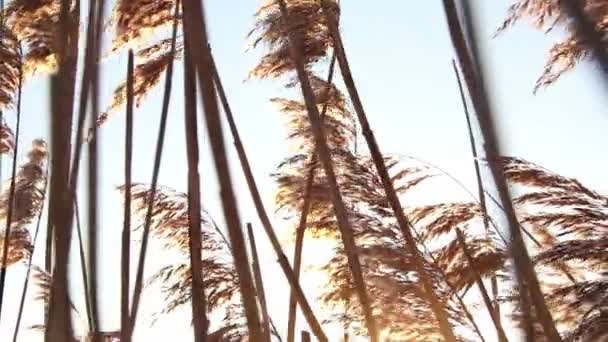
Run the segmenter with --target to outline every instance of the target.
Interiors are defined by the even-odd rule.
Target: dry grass
[[[338,1],[289,0],[265,2],[254,15],[253,28],[248,36],[252,48],[263,48],[264,54],[249,74],[249,78],[281,80],[287,89],[302,87],[304,98],[272,98],[285,123],[290,151],[272,176],[276,183],[275,209],[292,233],[300,226],[302,237],[331,240],[333,254],[325,264],[317,265],[329,278],[319,299],[325,309],[324,323],[337,322],[358,335],[375,335],[375,323],[394,341],[450,340],[448,330],[455,329],[463,341],[477,329],[467,310],[480,304],[467,295],[480,278],[514,283],[514,253],[498,229],[497,217],[488,216],[482,198],[469,201],[428,203],[400,208],[400,198],[424,187],[442,173],[428,166],[407,163],[404,158],[380,154],[356,91],[337,27],[340,10]],[[539,289],[563,341],[596,340],[604,336],[608,325],[608,253],[608,198],[579,182],[517,157],[496,157],[485,160],[504,174],[517,212],[517,227],[524,228],[536,245],[528,246],[534,270],[539,276]],[[147,287],[158,286],[165,302],[151,317],[158,320],[196,299],[193,287],[206,303],[205,314],[211,317],[209,338],[225,341],[256,340],[260,320],[231,182],[227,176],[220,178],[226,217],[234,251],[208,213],[189,202],[187,194],[144,184],[123,185],[119,191],[132,193],[133,216],[139,219],[133,230],[148,230],[164,251],[178,258],[162,265],[147,282]],[[60,71],[54,78],[53,90],[66,89],[71,93],[53,97],[54,163],[47,249],[46,271],[32,265],[32,277],[40,289],[36,298],[53,304],[41,328],[49,327],[46,340],[70,335],[70,301],[62,301],[68,279],[67,254],[72,226],[67,182],[74,186],[80,151],[70,166],[72,117],[61,113],[72,113],[78,54],[76,22],[81,7],[78,1],[40,0],[12,0],[3,11],[5,22],[0,31],[0,110],[18,104],[20,70],[24,70],[26,79],[38,71]],[[132,94],[127,95],[127,82],[119,83],[105,112],[91,111],[99,126],[126,104],[138,108],[164,76],[168,77],[163,112],[166,121],[172,65],[189,53],[194,62],[186,72],[197,75],[217,168],[222,176],[229,174],[215,90],[219,92],[225,112],[230,109],[207,45],[203,8],[196,2],[184,3],[183,19],[176,0],[118,0],[107,23],[112,31],[112,55],[133,47],[135,53]],[[565,29],[566,36],[550,49],[545,68],[535,85],[535,92],[558,81],[561,76],[597,53],[597,44],[581,33],[578,21],[556,0],[515,0],[498,34],[525,19],[541,30]],[[47,179],[43,170],[48,154],[44,141],[37,140],[14,178],[14,198],[12,202],[8,186],[0,196],[0,221],[12,214],[7,246],[0,245],[0,253],[7,251],[7,268],[30,258],[34,247],[29,227],[41,213]],[[265,212],[233,119],[229,119],[256,207],[288,279],[308,313],[309,324],[315,325],[317,319],[308,305]],[[523,327],[532,327],[538,341],[546,340],[541,322],[547,319],[526,310],[526,305],[538,299],[504,286],[499,299],[514,305],[514,311],[502,313]],[[606,40],[608,6],[603,0],[581,0],[576,2],[599,34],[600,44]],[[331,78],[327,82],[316,75],[319,66],[335,53],[349,92],[347,97]],[[15,134],[5,121],[0,123],[0,154],[16,154]],[[81,133],[89,100],[96,109],[98,88],[94,84],[91,98],[81,96],[79,129]],[[82,93],[88,95],[93,69],[97,53],[88,54]],[[355,147],[360,120],[372,154],[361,154]],[[408,250],[404,250],[403,228],[412,229]],[[192,264],[202,275],[202,284],[193,283]],[[192,239],[193,217],[202,228]],[[185,97],[196,105],[194,86]],[[94,197],[97,185],[93,179],[88,192]],[[323,339],[321,324],[311,329]],[[436,305],[429,305],[429,293],[435,293]],[[463,231],[463,241],[456,240],[456,228]],[[51,260],[51,245],[54,240],[58,249]],[[189,149],[198,133],[190,131]],[[471,91],[475,103],[484,94]],[[533,285],[531,277],[523,280],[522,285]],[[174,22],[174,37],[166,34]],[[191,195],[200,196],[200,190],[191,189]],[[183,23],[184,36],[176,34]],[[127,290],[121,298],[128,305]],[[130,316],[124,304],[122,316]],[[446,320],[436,319],[445,311]],[[199,162],[193,158],[190,169]]]

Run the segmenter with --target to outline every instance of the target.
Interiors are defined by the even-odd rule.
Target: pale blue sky
[[[379,1],[342,1],[342,32],[354,75],[371,124],[383,152],[415,155],[441,166],[468,184],[473,184],[473,174],[465,122],[451,66],[453,54],[440,1]],[[603,112],[607,104],[602,95],[604,89],[594,76],[597,71],[593,65],[584,65],[563,77],[557,85],[533,95],[532,88],[543,67],[547,50],[558,36],[546,36],[523,23],[496,39],[490,37],[505,15],[509,1],[478,1],[482,22],[480,35],[492,73],[497,119],[505,153],[533,161],[564,175],[576,177],[591,187],[602,192],[608,192],[607,165],[603,159],[604,133],[608,127],[608,116]],[[259,1],[206,1],[208,24],[214,54],[269,214],[274,212],[272,200],[274,185],[269,176],[287,152],[284,141],[285,131],[279,114],[268,100],[272,97],[298,95],[293,91],[283,90],[281,81],[243,81],[261,55],[261,51],[244,52],[247,46],[246,35],[253,26],[253,17]],[[122,212],[114,186],[122,183],[124,116],[120,113],[111,118],[103,129],[101,170],[102,216],[101,294],[102,326],[106,331],[116,329],[119,321],[119,249]],[[228,137],[234,180],[243,223],[253,221],[258,237],[271,313],[283,335],[287,310],[286,283],[274,261],[274,256],[260,227]],[[174,89],[160,179],[160,184],[182,191],[186,189],[186,158],[183,133],[182,68],[179,62],[175,68]],[[150,182],[160,107],[161,93],[158,88],[149,95],[148,101],[136,112],[134,181]],[[38,77],[26,85],[23,106],[22,154],[33,138],[48,135],[47,77]],[[201,168],[203,204],[219,222],[223,221],[213,166],[203,134]],[[3,341],[13,329],[13,319],[6,314],[16,308],[23,272],[15,266],[8,274],[7,307],[0,326]],[[104,104],[108,103],[112,89],[125,76],[126,52],[107,61],[103,66]],[[187,320],[180,316],[168,321],[178,324],[168,332],[174,337],[181,328],[188,337]],[[275,229],[285,232],[285,223],[275,218]],[[164,324],[148,332],[157,338]],[[75,288],[80,288],[80,274],[74,274]],[[292,256],[292,245],[285,245],[286,254]],[[34,259],[42,265],[41,249]],[[3,177],[8,173],[8,163],[4,162]],[[306,283],[306,287],[312,290],[317,284]],[[39,306],[31,305],[32,310],[39,310]]]

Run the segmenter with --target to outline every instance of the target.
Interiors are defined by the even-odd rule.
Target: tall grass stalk
[[[170,100],[171,96],[173,71],[174,67],[174,59],[172,58],[168,65],[166,73],[161,112],[153,170],[149,201],[144,223],[142,235],[142,240],[135,281],[130,314],[128,333],[132,336],[137,319],[140,299],[143,288],[143,278],[147,248],[149,240],[151,221],[152,221],[153,205],[156,194],[164,144]],[[176,44],[178,25],[179,1],[175,8],[172,28],[171,47],[171,53],[174,57],[176,50]]]
[[[284,253],[265,209],[248,159],[233,115],[215,63],[211,59],[215,83],[224,112],[226,116],[240,163],[256,210],[266,234],[270,241],[283,272],[302,309],[303,313],[306,318],[308,323],[316,336],[321,341],[327,341],[327,338],[312,310],[296,277],[296,275],[292,269],[287,258]]]
[[[78,181],[83,143],[82,137],[86,120],[86,111],[91,95],[91,88],[94,71],[96,65],[95,58],[96,35],[95,30],[96,6],[92,2],[89,6],[87,26],[84,63],[83,74],[81,81],[79,97],[78,114],[76,121],[76,132],[74,144],[74,152],[72,157],[69,182],[76,219],[76,226],[79,249],[79,253],[83,286],[83,292],[86,310],[88,328],[91,332],[96,330],[92,312],[92,302],[90,296],[90,292],[89,275],[87,271],[87,264],[84,249],[84,244],[76,192],[77,194]],[[74,223],[70,219],[70,226]]]
[[[184,96],[185,106],[184,117],[188,165],[188,205],[190,258],[192,277],[192,311],[194,326],[194,341],[199,342],[206,341],[208,326],[205,292],[203,287],[202,243],[201,220],[201,192],[200,177],[198,169],[199,165],[199,151],[198,132],[196,86],[196,78],[194,66],[190,54],[188,42],[185,42],[184,61]]]
[[[73,337],[70,311],[68,281],[69,277],[68,268],[71,237],[71,223],[73,212],[73,206],[69,182],[71,146],[70,139],[72,129],[74,94],[78,55],[78,43],[80,15],[80,3],[76,2],[75,8],[71,11],[71,0],[61,0],[60,5],[59,31],[56,43],[58,58],[58,71],[56,75],[51,76],[51,92],[50,96],[51,106],[51,168],[49,216],[47,230],[47,257],[53,256],[53,263],[49,257],[44,264],[48,268],[52,267],[52,281],[45,335],[45,341],[67,341]]]
[[[311,203],[311,195],[314,183],[314,175],[316,171],[316,152],[313,152],[309,162],[309,172],[306,179],[306,183],[303,198],[302,208],[300,214],[300,218],[296,232],[296,236],[295,240],[293,266],[295,277],[299,282],[302,260],[303,246],[307,221]],[[296,313],[297,303],[295,295],[292,290],[290,293],[288,317],[288,327],[287,342],[295,342],[295,335]],[[327,80],[328,88],[332,83],[335,69],[336,57],[334,52],[330,62]],[[320,114],[323,123],[329,104],[329,96],[327,101],[324,103]]]
[[[366,140],[370,153],[383,186],[388,200],[395,216],[400,229],[405,239],[406,248],[413,259],[428,300],[439,324],[442,335],[449,342],[456,341],[455,337],[448,319],[448,315],[434,291],[431,278],[424,268],[424,261],[416,246],[416,242],[412,233],[411,224],[404,215],[402,206],[392,183],[382,154],[370,126],[351,71],[336,21],[330,10],[327,0],[321,0],[322,8],[326,15],[329,31],[332,36],[342,76],[351,99],[361,127],[362,133]]]
[[[198,1],[183,1],[183,14],[184,36],[189,48],[195,67],[201,99],[203,105],[208,136],[210,141],[215,166],[220,188],[220,192],[224,215],[229,233],[235,266],[238,277],[250,338],[253,342],[261,340],[261,333],[253,280],[250,271],[237,203],[234,193],[230,172],[230,168],[224,144],[222,126],[218,108],[213,76],[213,64],[209,49],[203,5]]]
[[[86,312],[85,312],[89,331],[94,331],[94,324],[92,320],[91,305],[90,292],[89,275],[87,270],[88,268],[85,253],[84,241],[83,237],[80,213],[80,209],[77,196],[73,196],[74,206],[74,212],[76,224],[75,225],[75,229],[77,234],[78,244],[79,259],[80,263],[80,268],[83,285],[83,292]]]
[[[365,324],[372,342],[378,341],[378,333],[370,301],[365,284],[352,228],[344,202],[338,185],[330,152],[313,91],[312,91],[309,78],[305,68],[301,49],[303,48],[301,38],[297,32],[289,29],[289,41],[290,55],[296,67],[297,74],[306,106],[315,142],[317,154],[325,172],[331,193],[333,205],[345,250],[359,300],[365,316]],[[289,19],[289,13],[285,0],[278,0],[278,2],[285,27],[291,27],[286,23]]]
[[[252,259],[252,269],[256,286],[256,292],[259,302],[262,315],[262,319],[263,335],[264,341],[270,342],[271,338],[270,321],[268,312],[264,286],[261,271],[255,239],[251,223],[247,223],[247,231]]]
[[[484,147],[500,201],[504,208],[511,237],[509,248],[514,261],[518,284],[522,297],[525,297],[528,291],[539,321],[549,341],[562,341],[547,307],[533,266],[522,238],[521,232],[518,226],[516,216],[502,168],[499,162],[499,147],[492,119],[490,107],[483,82],[482,71],[478,64],[479,60],[475,44],[475,31],[472,20],[465,18],[468,25],[467,36],[463,33],[454,0],[444,0],[443,3],[451,38],[475,109],[478,117],[479,126],[484,140]],[[523,307],[524,315],[529,323],[526,330],[527,340],[533,339],[529,308]],[[465,14],[469,4],[465,3]]]
[[[473,131],[473,128],[464,90],[455,60],[453,58],[452,63],[453,70],[456,78],[466,120],[469,139],[473,160],[477,185],[479,203],[482,214],[483,225],[487,234],[490,231],[489,214],[487,210],[486,197],[481,174],[481,169],[479,163],[479,158],[477,150],[477,145]],[[493,305],[499,325],[501,325],[500,320],[500,306],[497,300],[498,296],[498,283],[496,275],[493,273],[490,279],[494,301]]]
[[[92,342],[101,342],[99,332],[98,285],[98,216],[98,144],[101,138],[97,133],[97,128],[96,121],[99,114],[99,107],[100,83],[99,79],[100,69],[101,36],[102,32],[103,15],[105,8],[105,0],[97,0],[89,3],[89,6],[95,7],[95,21],[92,59],[91,96],[91,108],[90,121],[95,139],[89,142],[88,147],[88,227],[89,249],[88,248],[89,276],[90,304],[92,327]]]
[[[134,55],[132,50],[129,50],[128,55],[126,91],[125,143],[125,150],[124,173],[125,184],[124,199],[123,228],[121,236],[121,309],[120,313],[121,317],[121,331],[120,342],[131,342],[131,335],[129,331],[130,275],[131,229],[131,214],[132,184],[133,139],[133,116],[134,98],[133,94],[134,62]]]

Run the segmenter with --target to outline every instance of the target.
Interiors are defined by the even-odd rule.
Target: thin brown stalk
[[[470,253],[462,232],[459,228],[456,228],[456,235],[460,245],[472,271],[475,277],[475,281],[480,291],[483,300],[487,310],[491,317],[497,333],[499,341],[504,342],[508,342],[508,340],[501,324],[497,313],[494,307],[479,273],[477,268],[476,268],[474,260]]]
[[[129,309],[130,287],[130,260],[131,238],[131,208],[132,188],[131,190],[132,176],[133,146],[133,111],[134,103],[133,88],[134,66],[134,55],[132,50],[129,50],[128,55],[126,99],[125,142],[125,156],[124,169],[125,183],[123,225],[121,248],[121,333],[120,340],[124,342],[130,342],[131,338],[129,331]]]
[[[307,178],[303,198],[303,203],[298,226],[296,231],[296,235],[294,251],[294,271],[296,279],[299,281],[301,268],[303,247],[305,233],[305,229],[310,208],[312,188],[314,184],[314,174],[316,170],[316,153],[314,152],[309,161],[310,169]],[[290,294],[288,317],[288,329],[287,342],[295,342],[295,332],[297,300],[292,290]],[[335,69],[336,57],[334,52],[331,60],[327,80],[328,88],[332,83]],[[329,98],[324,104],[321,113],[321,120],[323,123],[329,104]]]
[[[483,223],[486,233],[490,232],[489,221],[489,215],[487,209],[485,192],[478,159],[477,146],[474,135],[469,111],[460,76],[457,67],[456,62],[453,58],[452,63],[453,70],[456,77],[464,113],[466,119],[470,145],[474,164],[478,193],[478,198],[482,215]],[[500,323],[500,306],[497,300],[498,296],[498,282],[495,274],[492,274],[491,279],[492,293],[494,300],[494,309],[499,325]]]
[[[57,92],[62,98],[57,104],[57,108],[52,107],[52,112],[61,114],[61,130],[66,131],[66,137],[60,137],[61,148],[63,149],[57,158],[61,159],[60,163],[66,163],[65,167],[58,167],[65,173],[60,175],[56,174],[51,166],[51,175],[62,179],[61,182],[68,181],[70,174],[69,156],[73,150],[69,139],[72,130],[75,87],[78,56],[79,27],[80,19],[80,2],[76,0],[74,8],[70,10],[71,0],[60,0],[60,19],[58,25],[59,31],[55,46],[59,60],[58,67]],[[56,225],[55,210],[49,210],[47,222],[47,232],[45,258],[45,270],[50,274],[54,266],[53,257],[57,248],[54,238]],[[71,228],[72,215],[66,211],[66,217],[57,219]],[[45,321],[48,321],[49,303],[45,303]],[[65,198],[65,204],[70,212],[71,199]],[[51,193],[53,193],[53,185],[51,180]],[[54,154],[51,160],[56,160]],[[60,196],[68,196],[61,194]],[[63,204],[58,206],[63,207]]]
[[[461,27],[457,10],[453,0],[444,0],[443,4],[447,19],[450,35],[477,115],[480,129],[484,140],[485,153],[489,161],[489,166],[492,173],[500,201],[504,207],[509,229],[511,236],[510,250],[514,261],[517,278],[520,290],[527,289],[538,318],[549,341],[562,341],[546,304],[533,266],[522,238],[521,232],[517,224],[516,214],[512,203],[502,167],[499,162],[500,151],[492,119],[492,115],[479,65],[477,56],[474,36],[475,32],[474,28],[466,31],[469,35],[465,36]],[[531,324],[529,308],[523,307],[524,315],[529,322],[526,333],[528,340],[532,339],[531,332]],[[468,47],[472,43],[473,57],[469,52]],[[473,26],[469,18],[465,18],[469,26]],[[521,295],[526,296],[525,290]]]
[[[76,126],[76,132],[74,144],[74,152],[71,163],[69,186],[72,192],[73,201],[75,208],[77,237],[79,246],[79,254],[80,260],[86,310],[88,329],[94,331],[94,323],[92,318],[90,293],[83,239],[80,222],[78,206],[76,196],[80,166],[80,162],[82,151],[82,134],[86,117],[86,110],[90,93],[89,93],[94,65],[94,44],[95,34],[94,30],[95,26],[95,6],[90,4],[89,9],[87,27],[87,37],[85,49],[85,64],[82,77],[79,98],[78,116]]]
[[[140,299],[143,288],[143,278],[148,242],[149,242],[150,228],[152,221],[153,205],[156,194],[161,161],[164,144],[167,122],[172,86],[172,80],[174,65],[174,59],[172,58],[167,68],[160,119],[153,170],[148,206],[144,222],[141,247],[136,275],[129,321],[128,334],[132,335],[136,322]],[[178,22],[179,0],[175,8],[171,44],[171,54],[175,56]]]
[[[400,202],[390,178],[384,159],[370,126],[361,100],[353,78],[346,54],[336,21],[326,0],[322,0],[322,7],[327,19],[329,31],[332,36],[342,76],[348,91],[358,118],[362,133],[365,138],[377,171],[382,183],[388,200],[395,216],[400,229],[405,239],[406,248],[413,259],[428,300],[440,327],[441,333],[448,342],[456,341],[453,331],[448,319],[448,315],[437,296],[434,292],[430,275],[424,270],[424,261],[417,248],[411,227],[411,223],[406,219]]]
[[[90,293],[89,288],[90,285],[88,279],[87,264],[85,254],[85,250],[83,240],[80,214],[80,210],[78,202],[78,198],[75,196],[73,197],[74,205],[74,211],[76,224],[75,227],[77,233],[79,252],[79,256],[81,268],[81,274],[82,278],[87,322],[89,331],[93,331],[93,324],[91,310],[91,300],[89,294]]]
[[[253,229],[251,223],[247,223],[247,229],[248,237],[252,259],[252,269],[256,285],[256,291],[262,313],[262,319],[263,335],[264,341],[270,342],[271,340],[270,321],[268,312],[263,281],[262,278],[260,265],[257,250]]]
[[[71,0],[61,0],[58,38],[56,39],[59,62],[59,71],[51,80],[51,133],[52,157],[51,166],[49,222],[47,229],[47,248],[55,244],[51,291],[45,335],[45,341],[67,341],[73,337],[69,302],[68,269],[71,235],[71,223],[73,212],[69,183],[69,157],[71,153],[70,139],[72,128],[75,79],[78,56],[78,28],[80,7],[78,2],[73,11],[70,10]],[[51,265],[48,260],[47,266]]]
[[[300,220],[296,232],[293,267],[296,278],[299,282],[302,260],[303,246],[305,234],[305,229],[310,208],[312,188],[314,184],[314,175],[315,169],[314,164],[311,163],[310,171],[307,177],[302,208],[300,215]],[[288,325],[287,342],[295,342],[295,329],[297,313],[297,300],[292,290],[290,294],[288,317]],[[311,161],[314,161],[314,156],[312,156]]]
[[[204,110],[204,115],[220,189],[221,199],[225,218],[231,242],[235,267],[238,276],[242,299],[249,332],[249,338],[253,341],[261,340],[261,334],[253,280],[250,271],[237,203],[230,175],[230,170],[223,139],[223,132],[218,107],[213,77],[213,64],[208,47],[208,41],[203,7],[200,1],[183,1],[183,10],[184,35],[189,47],[198,78],[200,95]]]
[[[198,171],[199,161],[199,152],[196,89],[196,76],[194,72],[194,67],[189,50],[189,43],[185,41],[184,58],[185,118],[186,143],[188,159],[188,208],[190,244],[190,257],[192,277],[192,310],[194,325],[194,341],[203,342],[207,340],[208,321],[206,315],[206,304],[202,272],[202,264],[201,201],[200,175]]]
[[[315,142],[318,157],[322,164],[331,190],[332,202],[352,275],[359,301],[363,310],[368,333],[372,342],[378,341],[378,333],[369,298],[364,281],[353,232],[337,181],[329,148],[315,99],[305,67],[301,51],[302,47],[301,38],[295,30],[289,30],[289,41],[290,55],[294,62],[305,102]],[[284,0],[277,0],[284,23],[289,17],[288,9]],[[291,27],[285,23],[287,27]]]
[[[284,253],[265,209],[257,186],[242,142],[231,109],[215,64],[211,58],[214,80],[226,118],[228,122],[242,170],[245,176],[248,187],[258,215],[266,234],[268,237],[274,250],[284,274],[301,307],[307,321],[317,338],[321,341],[327,341],[327,338],[312,310],[297,279],[295,274],[291,267],[287,258]]]
[[[304,342],[310,342],[311,340],[311,338],[310,333],[306,332],[307,331],[302,331],[301,334],[301,341]]]
[[[95,34],[93,42],[94,49],[91,57],[93,65],[91,71],[92,75],[91,80],[91,110],[90,121],[95,139],[89,142],[88,147],[88,229],[89,249],[88,247],[89,277],[89,291],[92,328],[92,342],[101,342],[101,337],[99,333],[98,285],[98,254],[97,256],[98,245],[98,145],[100,138],[97,133],[97,128],[96,121],[99,114],[99,96],[100,92],[99,81],[101,42],[103,15],[105,8],[105,0],[96,0],[88,5],[95,8],[95,26],[94,30]]]
[[[31,253],[28,260],[27,268],[21,295],[18,312],[13,335],[13,342],[17,342],[17,338],[19,334],[20,326],[25,304],[25,300],[27,293],[31,271],[32,265],[33,256],[35,249],[37,239],[40,229],[42,221],[42,215],[44,211],[44,204],[46,200],[47,192],[48,181],[49,171],[49,163],[47,162],[45,173],[45,183],[43,189],[42,208],[41,206],[40,211],[38,214],[35,231],[32,244],[33,245]]]
[[[2,311],[4,292],[8,266],[7,267],[7,262],[9,246],[9,238],[11,229],[14,207],[14,200],[16,185],[17,162],[21,121],[21,104],[22,94],[23,72],[23,63],[20,63],[19,72],[19,78],[16,120],[15,140],[13,152],[13,157],[11,175],[11,180],[9,192],[9,201],[7,210],[7,214],[5,230],[5,234],[3,238],[3,252],[0,267],[1,267],[0,276],[0,316]]]

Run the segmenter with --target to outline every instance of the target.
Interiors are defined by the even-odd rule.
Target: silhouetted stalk
[[[96,26],[96,6],[92,2],[89,6],[87,25],[87,32],[85,50],[85,64],[83,70],[83,75],[81,82],[76,132],[74,144],[74,153],[72,157],[69,181],[73,205],[76,207],[72,209],[75,213],[77,222],[76,227],[79,246],[79,254],[81,265],[81,272],[82,276],[88,327],[89,331],[96,331],[96,320],[93,313],[90,292],[89,276],[87,273],[87,264],[85,256],[83,239],[77,201],[76,196],[82,149],[82,134],[86,117],[86,111],[90,94],[92,80],[94,77],[96,62]],[[69,227],[73,224],[72,217],[69,220]]]
[[[127,77],[126,88],[125,153],[124,170],[125,183],[124,202],[123,227],[121,238],[121,329],[120,342],[131,342],[131,335],[129,332],[129,309],[130,287],[130,260],[131,238],[131,224],[132,172],[133,150],[133,124],[134,92],[133,88],[134,68],[134,55],[132,50],[129,50],[128,55]]]
[[[242,169],[256,210],[266,234],[268,237],[274,250],[284,274],[302,309],[303,313],[315,335],[320,341],[327,341],[327,338],[312,310],[297,279],[295,274],[291,267],[287,258],[284,253],[265,209],[257,186],[242,142],[218,72],[213,59],[210,60],[213,75],[218,94],[232,135]]]
[[[424,268],[424,261],[417,248],[416,243],[411,231],[411,224],[406,218],[390,177],[382,154],[371,129],[354,81],[335,18],[332,14],[326,0],[321,0],[322,6],[334,44],[342,76],[351,99],[361,127],[362,133],[365,138],[378,174],[381,180],[389,203],[397,220],[400,229],[405,239],[406,248],[413,260],[432,310],[439,324],[442,335],[449,342],[457,341],[455,337],[448,319],[448,315],[434,291],[431,278]]]
[[[68,268],[70,245],[72,235],[71,224],[73,217],[73,204],[69,185],[71,145],[70,139],[72,131],[75,83],[77,69],[80,13],[80,2],[76,1],[75,7],[71,10],[71,0],[61,0],[57,39],[55,39],[55,44],[58,62],[58,72],[51,77],[51,161],[50,200],[47,230],[47,253],[45,263],[47,270],[52,272],[52,282],[46,319],[45,341],[66,341],[73,338],[69,303]]]
[[[251,223],[247,223],[247,229],[248,237],[252,259],[252,269],[256,285],[256,291],[262,313],[262,321],[263,333],[264,341],[270,342],[271,340],[270,321],[267,306],[264,287],[262,278],[260,265],[257,250],[255,239]]]
[[[71,153],[70,139],[72,127],[75,77],[78,55],[78,28],[80,7],[78,1],[76,8],[70,13],[71,0],[61,0],[58,40],[56,38],[59,66],[57,74],[51,77],[51,139],[52,153],[50,191],[50,203],[47,247],[55,245],[53,252],[54,258],[50,299],[45,336],[45,341],[67,341],[73,337],[69,304],[68,267],[71,236],[71,223],[73,212],[69,183],[69,157]],[[51,265],[50,260],[47,265]]]
[[[461,27],[457,10],[452,0],[444,0],[443,2],[451,38],[476,112],[478,116],[479,127],[483,137],[485,151],[494,180],[496,188],[500,201],[504,207],[509,229],[511,236],[510,250],[514,261],[517,278],[521,296],[526,296],[526,289],[528,290],[539,321],[549,341],[562,341],[556,328],[551,315],[546,305],[534,268],[527,251],[517,224],[517,219],[512,203],[502,167],[499,162],[499,149],[490,109],[483,82],[482,71],[478,64],[478,55],[475,41],[473,23],[469,18],[465,18],[469,28],[465,37]],[[534,338],[531,334],[533,330],[530,308],[521,306],[526,324],[526,337],[529,341]],[[465,3],[465,14],[469,4]],[[468,51],[471,46],[472,56]]]
[[[300,215],[300,220],[296,232],[294,251],[293,267],[295,277],[299,282],[302,260],[303,246],[305,234],[305,230],[307,223],[307,218],[309,213],[311,202],[311,196],[312,188],[314,184],[315,160],[315,154],[312,155],[309,165],[310,169],[307,178],[304,194],[302,208]],[[295,342],[295,329],[297,313],[297,302],[293,291],[290,292],[288,319],[288,327],[287,342]]]
[[[199,165],[199,152],[196,89],[196,77],[192,60],[190,55],[188,42],[185,42],[184,76],[185,114],[184,118],[188,164],[188,203],[190,260],[192,276],[192,311],[194,326],[194,341],[203,342],[207,340],[208,321],[206,315],[206,299],[203,285],[202,264],[201,200],[200,177],[198,169]]]
[[[3,252],[0,267],[1,267],[0,276],[0,317],[1,317],[6,279],[8,266],[7,265],[7,261],[9,246],[9,236],[10,236],[14,207],[15,203],[14,202],[16,184],[17,162],[19,148],[19,141],[21,121],[21,102],[22,94],[23,72],[23,63],[19,63],[19,68],[18,93],[17,104],[15,142],[13,150],[13,156],[11,174],[11,179],[8,202],[7,215],[5,229],[5,233],[3,237]],[[19,47],[20,55],[22,55],[21,47]]]
[[[82,232],[76,193],[77,193],[78,179],[80,167],[80,158],[82,150],[82,141],[81,137],[85,120],[91,82],[91,75],[94,64],[93,56],[94,52],[95,36],[94,28],[95,18],[95,6],[90,3],[88,17],[86,42],[85,51],[85,62],[81,84],[77,122],[76,134],[74,144],[74,153],[71,166],[69,182],[76,219],[76,226],[79,249],[79,254],[81,266],[81,272],[82,278],[88,328],[89,331],[95,331],[95,325],[92,316],[89,280],[87,272],[87,264],[85,256]],[[73,223],[71,219],[69,224],[71,227]]]
[[[464,238],[462,231],[458,228],[456,228],[456,235],[460,245],[466,258],[470,268],[474,275],[476,283],[482,296],[482,298],[494,325],[497,332],[498,337],[499,341],[503,342],[507,342],[508,340],[506,336],[497,313],[493,306],[490,298],[481,278],[481,276],[476,266],[473,258],[469,252],[468,247]]]
[[[296,232],[293,267],[296,279],[299,281],[301,269],[303,246],[308,215],[310,209],[312,188],[314,184],[314,176],[316,169],[316,152],[313,151],[308,165],[310,169],[308,174],[303,197],[303,203],[300,215],[299,223]],[[297,300],[292,290],[290,294],[288,317],[288,327],[287,342],[295,342],[295,332]],[[336,57],[334,52],[331,60],[327,80],[327,92],[332,82],[335,69]],[[329,100],[329,96],[327,101],[324,103],[321,111],[321,120],[323,123],[328,108]]]
[[[452,59],[452,65],[454,73],[456,77],[464,113],[466,119],[470,145],[472,153],[478,191],[478,198],[482,214],[483,224],[487,235],[490,229],[489,224],[489,215],[487,209],[484,187],[479,164],[479,157],[477,151],[477,146],[474,135],[469,111],[460,76],[457,68],[456,61]],[[500,325],[500,306],[497,300],[498,296],[498,283],[495,273],[493,272],[490,278],[492,289],[494,311],[496,312],[496,317]]]
[[[83,285],[83,289],[85,301],[86,315],[88,327],[89,331],[93,331],[93,324],[91,310],[91,302],[89,286],[90,286],[88,279],[87,264],[85,254],[85,250],[83,241],[81,221],[80,214],[80,210],[77,196],[73,196],[74,205],[74,209],[76,224],[75,226],[77,234],[79,251],[79,256],[81,267],[81,273]]]
[[[273,335],[277,338],[279,342],[282,342],[282,339],[272,319],[272,317],[269,317],[269,321],[271,326],[272,332]]]
[[[172,86],[172,80],[174,65],[174,58],[171,58],[165,76],[165,82],[161,112],[153,170],[152,178],[148,200],[148,205],[143,227],[142,240],[132,300],[128,333],[132,336],[136,322],[140,299],[143,288],[143,276],[151,223],[154,206],[153,206],[156,195],[158,179],[164,144],[169,106],[170,102]],[[174,14],[171,43],[171,56],[175,57],[178,20],[179,5],[176,3]]]
[[[13,342],[17,342],[17,338],[19,334],[20,326],[25,304],[25,300],[29,283],[30,276],[33,256],[35,249],[37,239],[40,229],[42,221],[42,215],[45,207],[44,203],[46,202],[49,171],[49,162],[47,162],[45,173],[45,183],[43,189],[42,205],[38,214],[34,236],[32,246],[32,250],[28,260],[27,268],[21,295],[20,300],[15,327],[13,335]]]
[[[296,68],[307,110],[316,147],[317,154],[325,172],[330,190],[334,209],[353,279],[357,295],[365,317],[365,324],[372,342],[378,341],[378,333],[369,297],[366,288],[353,234],[353,230],[338,185],[329,148],[315,99],[305,67],[301,50],[303,48],[301,38],[296,31],[289,30],[289,44],[290,54]],[[277,0],[285,27],[291,27],[286,21],[290,19],[288,9],[284,0]]]
[[[304,342],[311,342],[311,337],[309,333],[305,331],[302,331],[301,334],[301,341]]]
[[[90,1],[88,6],[95,7],[95,36],[92,44],[94,48],[92,52],[91,76],[91,110],[90,121],[95,139],[91,140],[88,145],[88,229],[88,242],[89,282],[90,312],[92,327],[92,342],[100,342],[99,328],[98,289],[98,209],[98,145],[100,138],[97,133],[97,128],[96,121],[99,114],[99,96],[100,92],[99,79],[101,43],[102,26],[105,7],[105,0]]]
[[[89,9],[87,25],[87,32],[85,50],[85,64],[83,70],[83,75],[81,81],[79,97],[78,114],[76,126],[76,132],[74,146],[74,153],[72,157],[70,176],[70,187],[74,193],[76,193],[78,184],[78,179],[80,167],[80,161],[82,150],[84,126],[86,118],[86,111],[90,94],[93,73],[96,63],[94,59],[95,49],[95,12],[96,8],[93,4],[89,4]]]
[[[232,247],[235,268],[238,276],[244,310],[247,320],[250,341],[261,341],[261,333],[253,280],[250,271],[237,203],[234,192],[230,175],[230,170],[223,139],[222,125],[219,113],[213,77],[213,64],[208,46],[208,41],[203,7],[200,1],[183,1],[184,38],[188,43],[192,59],[195,63],[199,84],[199,90],[204,110],[207,131],[210,142],[219,185],[223,209]]]

